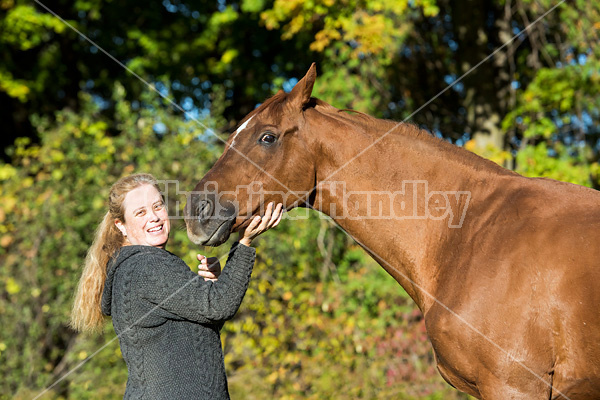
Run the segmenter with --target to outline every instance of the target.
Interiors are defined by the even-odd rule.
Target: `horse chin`
[[[228,229],[222,234],[217,235],[216,233],[205,243],[203,244],[206,246],[216,247],[224,243],[229,239],[230,235],[230,233]]]
[[[189,239],[195,244],[198,245],[215,247],[220,245],[224,243],[229,239],[231,231],[231,226],[235,220],[231,219],[222,223],[211,233],[201,232],[197,232],[197,229],[190,228],[189,225],[187,231]]]

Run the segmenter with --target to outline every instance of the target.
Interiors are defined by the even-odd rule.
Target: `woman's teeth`
[[[160,226],[153,228],[149,229],[148,232],[158,232],[162,230],[163,228],[162,224],[161,226]]]

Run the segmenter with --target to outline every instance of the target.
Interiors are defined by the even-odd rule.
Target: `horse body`
[[[593,190],[552,180],[524,178],[485,161],[457,151],[450,145],[426,136],[420,138],[416,129],[405,126],[404,136],[396,136],[382,142],[381,148],[371,149],[378,158],[365,161],[378,167],[365,168],[359,163],[353,168],[342,168],[334,179],[356,187],[346,187],[347,192],[374,191],[383,188],[390,191],[403,191],[395,159],[402,160],[401,176],[411,179],[424,178],[430,191],[457,191],[469,187],[470,199],[461,228],[448,227],[449,220],[413,219],[410,214],[405,220],[334,217],[337,223],[361,244],[408,292],[423,312],[441,374],[454,386],[475,396],[483,396],[486,390],[502,390],[487,396],[510,397],[536,398],[531,393],[540,393],[539,398],[549,399],[551,386],[571,399],[569,388],[584,385],[577,374],[592,374],[598,386],[600,351],[600,314],[593,305],[600,304],[597,288],[600,277],[599,261],[595,255],[600,254],[600,196]],[[327,207],[343,208],[348,202],[340,194],[319,193],[314,208],[329,214]],[[317,167],[324,179],[343,165],[349,157],[345,154],[338,157],[328,155]],[[355,143],[354,154],[367,146],[355,139],[359,134],[344,129],[345,144]],[[402,198],[408,210],[427,208],[427,204],[411,204],[415,193],[407,193]],[[589,390],[583,398],[600,398],[600,393]],[[307,115],[307,121],[316,121],[322,133],[325,123]],[[425,193],[417,193],[417,202],[425,202]],[[466,203],[454,208],[460,216]],[[410,143],[416,139],[420,141],[417,151]],[[384,132],[373,135],[378,137],[390,128],[383,123]],[[367,198],[358,203],[366,208]]]
[[[600,215],[589,215],[593,202],[574,206],[566,202],[566,198],[576,199],[579,190],[555,185],[550,191],[547,184],[516,177],[513,187],[507,182],[505,200],[488,201],[495,205],[485,213],[478,210],[474,200],[465,220],[462,240],[464,245],[456,247],[457,254],[445,263],[440,284],[433,294],[439,300],[426,311],[425,320],[442,375],[451,383],[463,391],[482,398],[558,398],[562,394],[571,399],[600,398],[599,343],[600,315],[594,306],[600,299],[597,289],[599,275],[598,262],[594,255],[600,250],[598,232]],[[588,385],[580,398],[575,392]],[[469,221],[472,216],[483,217],[480,221]],[[539,205],[540,198],[545,198],[545,204]],[[485,200],[481,208],[487,208]]]
[[[429,135],[412,126],[379,120],[362,114],[349,115],[310,96],[315,77],[314,66],[289,94],[279,93],[245,118],[243,129],[237,131],[220,159],[195,189],[204,192],[208,182],[217,182],[220,195],[210,199],[203,193],[186,204],[188,234],[196,243],[214,245],[226,240],[230,232],[241,228],[269,201],[283,201],[287,208],[307,205],[330,216],[406,289],[423,313],[440,372],[452,386],[482,399],[587,399],[600,398],[600,297],[598,286],[600,279],[600,194],[593,190],[552,180],[526,178]],[[250,199],[234,187],[261,181],[263,195]],[[221,204],[220,218],[214,218],[216,205]]]

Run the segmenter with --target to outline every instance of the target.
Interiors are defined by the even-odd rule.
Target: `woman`
[[[103,313],[112,317],[129,373],[125,398],[164,399],[229,399],[219,332],[223,322],[233,317],[240,305],[248,286],[256,251],[249,246],[255,237],[278,224],[282,214],[282,205],[269,204],[264,217],[255,217],[247,228],[240,233],[240,241],[232,246],[225,269],[215,282],[218,270],[201,272],[208,280],[201,279],[179,258],[164,249],[169,236],[170,226],[167,211],[156,180],[149,174],[137,174],[123,178],[112,186],[109,197],[109,209],[97,231],[95,239],[89,251],[72,312],[72,326],[78,330],[88,331],[101,328],[103,324]],[[199,256],[203,269],[207,269],[205,257]]]

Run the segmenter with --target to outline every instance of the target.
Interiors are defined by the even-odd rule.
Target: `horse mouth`
[[[231,226],[235,221],[234,219],[230,219],[224,221],[216,227],[212,233],[207,239],[197,234],[188,225],[187,231],[188,237],[194,244],[199,245],[215,247],[220,245],[227,241],[231,233]]]

